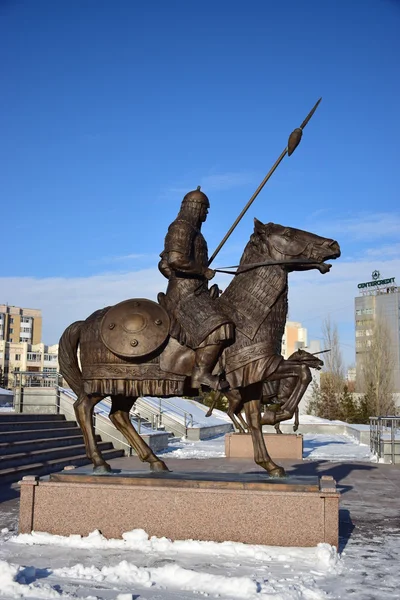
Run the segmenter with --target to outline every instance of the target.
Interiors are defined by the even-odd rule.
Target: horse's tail
[[[83,390],[82,383],[82,374],[78,363],[77,352],[82,324],[85,322],[83,321],[78,321],[71,324],[64,332],[60,340],[58,357],[61,374],[65,379],[77,396],[79,396]]]

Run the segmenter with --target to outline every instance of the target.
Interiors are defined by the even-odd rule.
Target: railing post
[[[59,386],[56,386],[56,414],[60,414],[61,408],[61,397],[60,390]]]
[[[395,435],[394,420],[392,417],[391,422],[391,452],[392,464],[395,464]]]
[[[377,455],[379,460],[381,457],[381,450],[382,426],[381,419],[379,416],[377,419],[377,438],[378,450]]]

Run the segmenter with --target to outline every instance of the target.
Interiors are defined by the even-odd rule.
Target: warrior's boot
[[[215,390],[222,390],[229,387],[228,383],[223,381],[221,383],[219,376],[212,374],[214,368],[224,347],[223,343],[209,345],[198,349],[197,348],[195,355],[195,366],[192,373],[191,384],[193,388],[199,388],[203,385]]]

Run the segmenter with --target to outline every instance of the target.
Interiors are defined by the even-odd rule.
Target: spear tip
[[[300,126],[300,129],[304,129],[304,128],[308,123],[315,112],[322,99],[322,97],[321,96],[314,106],[307,116],[306,118]]]

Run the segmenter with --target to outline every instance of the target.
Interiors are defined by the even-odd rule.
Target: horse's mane
[[[256,327],[262,323],[282,293],[287,291],[287,272],[278,265],[258,267],[235,276],[225,290],[219,300],[223,309],[234,315],[234,320],[239,327]],[[263,244],[260,236],[268,233],[253,232],[244,250],[239,265],[249,264],[266,261],[270,258],[266,244]]]

